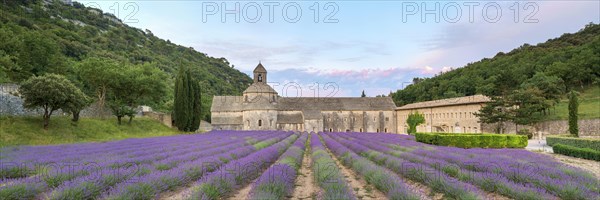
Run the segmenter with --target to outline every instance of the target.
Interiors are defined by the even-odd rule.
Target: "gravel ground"
[[[600,162],[596,161],[578,158],[563,155],[550,153],[542,153],[544,154],[552,156],[554,159],[558,161],[566,164],[569,165],[583,169],[595,175],[599,180],[600,182]]]

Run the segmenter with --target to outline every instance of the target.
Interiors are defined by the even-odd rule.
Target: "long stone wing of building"
[[[258,95],[249,99],[244,96],[215,96],[211,107],[212,117],[212,124],[214,129],[239,130],[287,130],[310,131],[342,131],[365,132],[396,132],[395,104],[391,98],[385,97],[331,98],[285,97],[278,97],[273,98],[266,95],[262,96]]]

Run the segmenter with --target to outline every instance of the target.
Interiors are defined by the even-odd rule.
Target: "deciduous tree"
[[[416,127],[421,124],[425,122],[425,120],[424,116],[417,111],[417,112],[409,114],[406,123],[407,123],[409,127],[408,132],[409,134],[413,134],[416,133]]]
[[[23,106],[30,109],[41,108],[44,110],[43,118],[44,124],[43,123],[44,129],[48,128],[50,117],[56,110],[61,109],[65,110],[72,109],[80,105],[79,103],[86,98],[80,90],[66,78],[60,75],[54,74],[47,74],[42,76],[34,76],[23,82],[19,90],[20,95],[23,97],[24,101]]]
[[[129,124],[135,115],[135,108],[141,105],[147,105],[163,101],[166,97],[166,82],[168,78],[164,72],[150,64],[137,65],[123,64],[119,69],[118,73],[113,74],[112,81],[107,85],[108,89],[107,97],[109,106],[121,125],[121,118],[125,116],[129,117]]]

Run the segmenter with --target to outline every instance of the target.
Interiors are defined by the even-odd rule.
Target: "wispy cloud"
[[[313,2],[300,2],[303,9],[303,19],[301,23],[287,23],[278,14],[274,23],[222,23],[217,14],[209,23],[202,23],[202,3],[195,1],[136,1],[140,11],[133,17],[139,18],[139,23],[129,24],[143,30],[148,28],[157,36],[185,46],[190,46],[210,56],[227,58],[237,69],[249,74],[260,60],[269,69],[269,80],[284,83],[297,82],[305,88],[316,82],[322,84],[335,81],[340,89],[335,96],[358,96],[363,89],[370,95],[384,94],[406,86],[415,77],[427,77],[495,55],[499,51],[509,51],[525,43],[535,44],[568,32],[575,32],[589,22],[600,23],[599,1],[533,1],[539,7],[533,18],[540,20],[535,23],[524,23],[523,19],[533,10],[524,10],[525,2],[519,1],[520,14],[518,22],[514,22],[512,6],[517,2],[498,1],[502,8],[502,20],[496,23],[490,23],[482,20],[482,6],[490,1],[480,2],[474,17],[478,18],[473,23],[469,22],[467,10],[463,7],[461,20],[457,23],[442,23],[421,22],[419,14],[413,15],[406,23],[402,21],[401,2],[389,1],[380,2],[360,1],[335,2],[339,9],[335,16],[340,22],[335,24],[315,23],[310,8]],[[114,2],[81,0],[83,2],[98,2],[107,13]],[[416,4],[425,3],[431,5],[437,2],[423,1]],[[438,1],[443,5],[450,2]],[[305,94],[312,92],[308,89]]]

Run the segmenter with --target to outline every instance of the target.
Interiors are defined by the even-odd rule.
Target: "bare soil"
[[[187,198],[191,195],[193,186],[191,184],[190,186],[182,187],[174,191],[171,191],[165,192],[161,194],[160,195],[158,199],[161,200],[182,200]]]
[[[233,196],[228,199],[233,200],[239,200],[248,199],[249,197],[250,191],[254,182],[256,182],[258,178],[257,178],[250,183],[245,186],[236,192]]]
[[[555,160],[566,164],[575,167],[582,169],[591,173],[597,177],[599,180],[600,178],[600,162],[596,161],[572,157],[559,154],[549,153],[541,153],[544,154],[549,155],[555,159]]]
[[[440,200],[444,199],[444,195],[441,193],[436,192],[427,186],[417,182],[407,179],[403,179],[403,183],[404,181],[408,186],[410,190],[417,193],[422,200]]]
[[[312,164],[311,154],[309,150],[305,150],[305,151],[300,170],[299,169],[298,175],[295,181],[295,188],[291,197],[291,199],[296,199],[300,200],[305,199],[311,199],[316,196],[319,190],[315,182],[312,170],[311,162]]]

